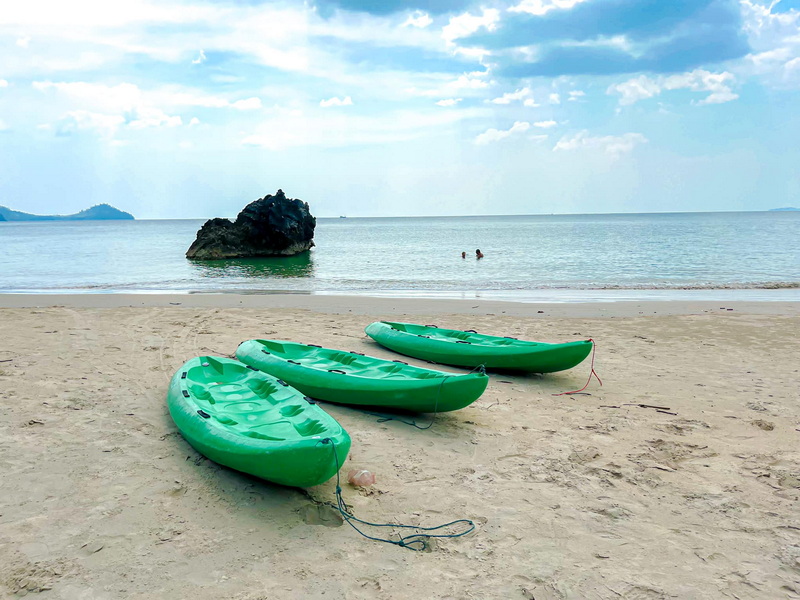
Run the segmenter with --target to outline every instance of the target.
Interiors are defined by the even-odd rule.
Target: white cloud
[[[496,9],[483,9],[482,15],[478,16],[467,13],[451,18],[448,24],[442,28],[442,38],[448,42],[452,42],[458,38],[465,37],[476,32],[480,29],[485,28],[489,31],[494,31],[500,19],[500,12]]]
[[[537,104],[533,98],[526,98],[523,102],[524,107],[535,108],[541,106],[540,104]]]
[[[57,135],[69,135],[80,130],[92,130],[104,137],[111,137],[125,122],[125,118],[120,115],[110,115],[83,110],[69,111],[59,121],[56,126]]]
[[[141,107],[135,112],[135,117],[127,123],[127,126],[133,129],[142,129],[152,127],[176,127],[182,125],[182,120],[180,116],[172,116],[168,115],[161,110],[153,107]]]
[[[666,91],[681,89],[687,89],[694,92],[709,92],[708,96],[697,103],[701,105],[723,103],[737,99],[738,95],[732,91],[731,86],[735,79],[734,75],[728,72],[714,73],[701,69],[682,74],[652,78],[643,75],[623,83],[610,86],[607,91],[608,94],[616,94],[620,96],[619,104],[624,105],[629,105],[641,100],[655,97]]]
[[[196,117],[194,117],[190,120],[189,125],[190,126],[195,126],[200,124],[200,120]]]
[[[464,95],[463,94],[472,91],[476,93],[489,87],[494,82],[488,82],[483,78],[489,73],[479,71],[460,75],[455,79],[447,79],[443,82],[437,81],[438,84],[426,89],[412,88],[408,88],[404,91],[413,96],[435,97]]]
[[[504,93],[503,96],[486,101],[495,104],[506,105],[511,103],[511,102],[525,99],[530,93],[530,89],[526,87],[515,91],[516,92]]]
[[[31,40],[31,38],[26,36],[25,36],[18,38],[16,41],[16,45],[19,47],[23,48],[27,48],[28,47]]]
[[[333,97],[327,100],[321,100],[319,105],[324,108],[335,106],[349,106],[354,104],[350,96],[347,96],[342,99],[337,97]]]
[[[553,120],[549,120],[545,121],[541,121],[532,123],[534,127],[546,129],[554,127],[555,127],[559,124],[555,121]]]
[[[0,119],[0,132],[6,131],[10,129],[8,125],[4,120]]]
[[[502,140],[514,134],[520,133],[528,130],[530,126],[529,122],[518,121],[513,124],[511,128],[507,130],[499,130],[492,128],[478,135],[474,140],[476,144],[483,145]]]
[[[230,107],[234,108],[238,110],[253,110],[262,108],[262,103],[260,98],[256,97],[251,97],[251,98],[239,100],[232,103],[230,103]]]
[[[0,79],[0,88],[4,88],[8,87],[9,84],[8,83],[5,79]]]
[[[421,11],[416,11],[403,23],[403,27],[425,28],[432,24],[433,21],[428,14]]]
[[[169,107],[198,106],[209,108],[233,108],[239,110],[252,110],[262,108],[261,98],[255,97],[233,101],[222,97],[209,95],[191,89],[171,87],[152,90],[143,90],[136,85],[128,83],[123,83],[113,86],[87,82],[68,82],[34,81],[31,87],[43,92],[51,90],[64,94],[76,102],[82,104],[81,108],[90,107],[108,112],[122,112],[131,111],[141,107],[165,106]]]
[[[643,99],[651,98],[660,94],[663,89],[659,83],[645,75],[642,75],[638,77],[619,84],[611,85],[606,92],[609,94],[615,93],[621,96],[619,102],[622,105],[629,105]]]
[[[456,109],[444,111],[432,107],[427,111],[416,110],[398,111],[377,116],[366,116],[354,114],[349,111],[335,111],[306,115],[290,111],[282,111],[280,115],[262,122],[256,131],[240,140],[242,145],[277,150],[293,147],[325,146],[332,147],[354,144],[385,144],[422,138],[430,135],[432,129],[441,129],[449,127],[464,120],[482,116],[483,112],[476,109]]]
[[[458,103],[462,101],[462,98],[452,98],[448,99],[444,99],[437,102],[436,103],[437,105],[445,107],[455,106]]]
[[[541,16],[552,10],[567,10],[587,0],[522,0],[519,4],[509,8],[509,12],[523,12],[537,16]]]
[[[590,136],[586,129],[571,136],[564,136],[554,146],[553,151],[572,151],[584,149],[597,149],[615,158],[619,157],[622,154],[630,152],[634,147],[640,144],[647,143],[647,138],[641,134],[637,133],[627,133],[620,136]]]
[[[201,49],[197,58],[192,60],[192,64],[200,64],[206,61],[207,59],[206,55],[203,49]]]
[[[549,102],[552,104],[560,104],[560,95],[557,93],[551,93],[548,98]]]
[[[569,91],[569,96],[568,100],[571,101],[576,101],[586,95],[584,91],[580,90],[572,90],[574,91]]]
[[[779,1],[766,2],[754,0],[741,0],[740,4],[744,31],[748,38],[748,44],[753,50],[744,64],[735,65],[731,68],[739,75],[758,75],[777,87],[795,87],[800,85],[800,79],[797,75],[795,59],[800,57],[800,10],[793,9],[780,12],[772,12]]]

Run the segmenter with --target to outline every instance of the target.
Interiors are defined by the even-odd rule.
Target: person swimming
[[[461,255],[463,260],[464,259],[466,258],[466,252],[464,252],[462,251]]]
[[[479,259],[483,258],[484,256],[484,254],[479,250],[481,249],[476,249],[476,258]]]

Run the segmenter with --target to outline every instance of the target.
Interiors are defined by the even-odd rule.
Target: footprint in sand
[[[338,510],[330,506],[321,504],[308,504],[301,509],[301,514],[305,523],[312,525],[322,525],[328,527],[341,527],[344,521]]]

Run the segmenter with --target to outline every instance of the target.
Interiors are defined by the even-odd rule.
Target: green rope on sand
[[[475,530],[475,524],[469,519],[459,519],[434,527],[425,527],[410,525],[379,523],[373,523],[359,519],[350,512],[342,497],[342,490],[340,484],[339,463],[334,440],[326,438],[318,442],[324,444],[331,444],[336,462],[337,467],[336,478],[336,487],[337,507],[343,518],[354,530],[364,537],[370,540],[392,544],[415,551],[425,551],[428,547],[428,538],[454,538],[463,536]],[[418,533],[401,536],[397,540],[372,536],[360,530],[354,523],[372,527],[385,528],[387,527],[416,530]],[[464,531],[452,534],[440,533],[430,533],[461,523],[465,524],[469,527]]]

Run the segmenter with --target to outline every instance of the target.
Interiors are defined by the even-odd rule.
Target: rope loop
[[[592,344],[592,349],[591,362],[590,373],[586,383],[581,389],[577,390],[553,394],[554,396],[569,395],[578,394],[583,392],[588,386],[591,381],[592,377],[595,377],[599,383],[602,388],[603,383],[597,374],[594,368],[595,355],[596,347],[596,342],[591,338],[588,339]]]
[[[337,507],[343,519],[357,532],[364,537],[370,540],[387,543],[415,551],[423,551],[429,548],[428,542],[429,538],[454,538],[463,536],[475,530],[474,522],[468,519],[459,519],[440,525],[432,527],[385,523],[374,523],[362,520],[351,513],[343,499],[340,481],[340,465],[335,443],[332,438],[324,438],[317,443],[331,444],[336,464],[336,487]],[[354,523],[371,527],[382,528],[386,527],[415,530],[419,532],[403,536],[398,534],[398,539],[375,537],[361,531]],[[418,533],[422,532],[434,532],[458,524],[468,524],[467,528],[463,531],[451,534],[443,533]]]

